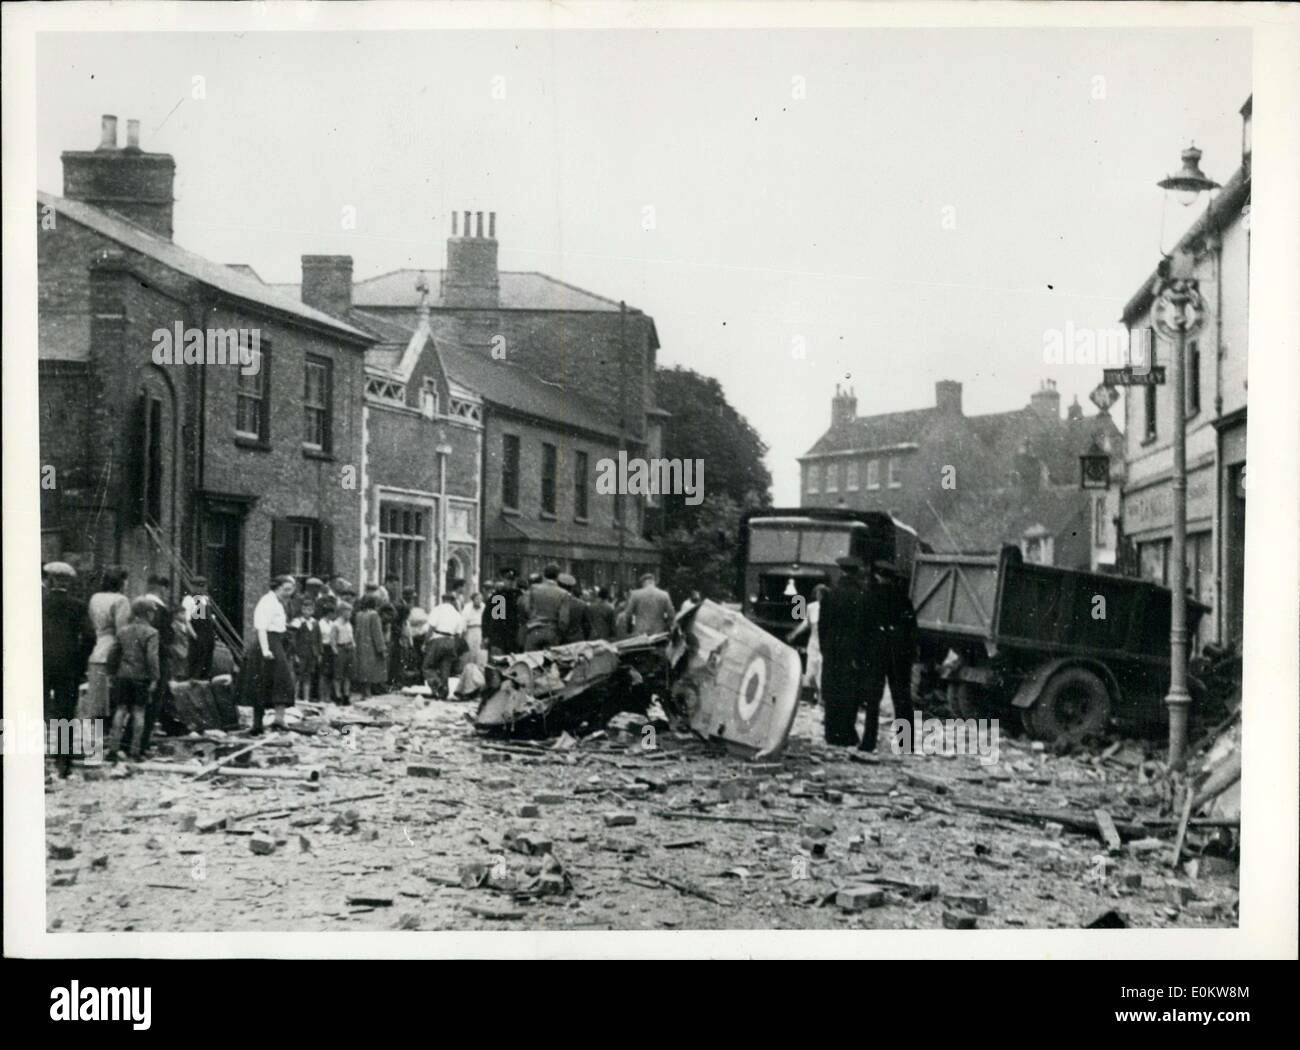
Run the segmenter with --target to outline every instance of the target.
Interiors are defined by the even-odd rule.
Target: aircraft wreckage
[[[779,753],[785,745],[797,708],[801,669],[798,653],[745,618],[740,612],[706,600],[678,615],[671,631],[614,641],[586,641],[492,659],[475,718],[475,726],[484,733],[532,737],[553,735],[584,722],[602,724],[618,712],[645,713],[656,700],[676,728],[687,728],[756,759]]]

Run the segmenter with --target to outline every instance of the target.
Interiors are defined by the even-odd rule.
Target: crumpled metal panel
[[[736,611],[706,600],[678,621],[690,638],[684,673],[678,678],[678,694],[687,702],[691,729],[764,755],[778,753],[786,743],[797,709],[801,671],[798,652],[778,640]]]

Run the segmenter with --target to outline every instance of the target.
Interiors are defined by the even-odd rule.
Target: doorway
[[[218,608],[231,622],[236,632],[242,634],[243,624],[242,549],[242,514],[226,510],[210,509],[204,518],[204,571],[209,581],[209,595]]]

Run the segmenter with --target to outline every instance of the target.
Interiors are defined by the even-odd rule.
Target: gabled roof
[[[366,367],[395,373],[400,372],[403,357],[413,341],[413,330],[410,326],[355,309],[348,314],[348,321],[357,328],[370,334],[376,341],[366,352]],[[402,378],[403,383],[409,378],[409,374]]]
[[[407,382],[426,346],[431,339],[448,380],[500,408],[619,440],[619,429],[602,406],[557,384],[545,382],[511,361],[493,359],[486,348],[476,348],[469,344],[467,324],[455,316],[428,314],[413,327],[355,309],[350,316],[356,324],[371,331],[381,341],[367,352],[367,366],[387,371],[400,381]]]
[[[619,303],[537,272],[504,272],[499,273],[499,304],[492,309],[536,311],[619,312]],[[442,299],[442,270],[401,269],[355,282],[353,289],[353,305],[359,308],[417,308],[420,304],[420,292],[415,289],[422,275],[429,288],[428,306],[432,309],[444,308],[447,304]],[[271,286],[295,298],[301,293],[299,284],[278,284]]]
[[[255,276],[249,276],[240,269],[214,262],[187,250],[116,214],[86,203],[59,197],[38,191],[38,203],[52,208],[56,212],[172,269],[239,300],[269,309],[355,342],[368,342],[371,338],[365,333],[268,286]]]

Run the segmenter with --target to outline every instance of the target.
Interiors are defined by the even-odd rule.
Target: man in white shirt
[[[425,681],[436,697],[444,698],[448,697],[448,684],[454,673],[459,655],[463,651],[465,623],[450,594],[444,594],[429,616],[429,625],[423,663],[423,674]]]

